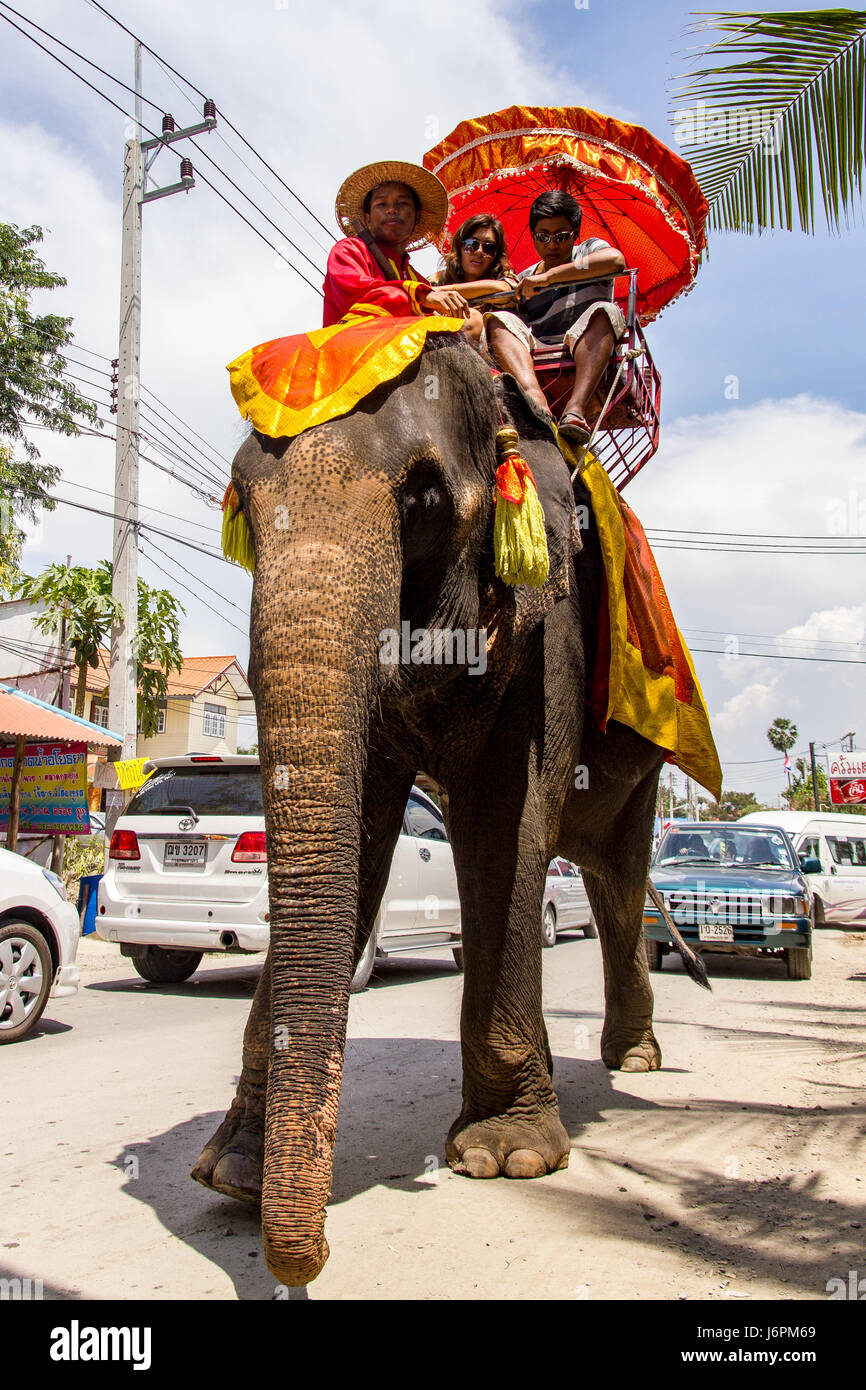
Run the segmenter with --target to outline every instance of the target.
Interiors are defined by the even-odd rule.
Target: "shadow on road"
[[[712,1265],[735,1274],[779,1279],[810,1297],[824,1297],[826,1280],[863,1265],[862,1209],[819,1193],[817,1176],[782,1176],[760,1181],[723,1177],[704,1163],[677,1156],[681,1149],[741,1153],[784,1135],[802,1157],[831,1140],[862,1166],[864,1106],[849,1099],[821,1108],[691,1098],[690,1104],[653,1098],[654,1075],[629,1077],[630,1090],[616,1089],[600,1060],[556,1056],[555,1067],[562,1117],[580,1158],[598,1169],[598,1182],[566,1185],[560,1177],[510,1185],[516,1210],[525,1214],[527,1203],[556,1213],[566,1241],[593,1230],[620,1242],[624,1261],[646,1246],[680,1247],[709,1270]],[[365,1038],[348,1041],[331,1203],[339,1204],[380,1185],[408,1192],[436,1189],[437,1168],[444,1165],[444,1137],[460,1106],[460,1048],[456,1040]],[[262,1258],[258,1211],[194,1185],[187,1173],[223,1114],[209,1112],[184,1122],[137,1145],[128,1145],[115,1161],[128,1176],[125,1192],[150,1206],[166,1230],[225,1271],[242,1301],[280,1297]],[[669,1158],[663,1165],[640,1157],[648,1126],[654,1134],[664,1127]],[[677,1221],[653,1220],[672,1200],[677,1203]],[[616,1198],[615,1189],[634,1191],[637,1178],[646,1197]],[[130,1175],[130,1157],[137,1159],[137,1177]]]

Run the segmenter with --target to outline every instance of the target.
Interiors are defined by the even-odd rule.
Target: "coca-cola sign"
[[[835,805],[846,805],[866,802],[866,757],[858,752],[833,754],[828,759],[829,786],[831,803]]]

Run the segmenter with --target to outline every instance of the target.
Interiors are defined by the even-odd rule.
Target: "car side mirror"
[[[814,874],[822,872],[821,860],[813,856],[801,856],[800,861],[801,869],[804,874]]]

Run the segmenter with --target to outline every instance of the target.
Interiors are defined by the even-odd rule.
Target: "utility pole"
[[[66,645],[67,623],[64,607],[64,614],[61,620],[60,643],[60,661],[61,665],[60,678],[55,703],[64,711],[68,711],[69,683],[69,669],[67,663]],[[50,866],[52,871],[58,874],[62,872],[62,868],[65,849],[65,836],[56,833],[53,838],[51,861]],[[67,555],[67,570],[71,565],[71,555]]]
[[[814,807],[816,811],[820,811],[817,768],[814,742],[810,742],[809,746]]]
[[[123,737],[122,746],[109,754],[110,760],[134,759],[137,749],[137,645],[139,445],[142,209],[146,202],[194,187],[193,168],[189,158],[182,159],[179,182],[147,191],[147,174],[162,149],[178,140],[212,130],[216,125],[216,109],[213,100],[204,101],[204,122],[177,131],[172,115],[163,115],[161,136],[142,142],[141,43],[135,42],[135,120],[132,138],[126,141],[124,169],[116,443],[112,592],[123,608],[123,619],[112,626],[109,697],[109,728]],[[106,828],[109,837],[123,804],[123,792],[111,788],[106,795]]]

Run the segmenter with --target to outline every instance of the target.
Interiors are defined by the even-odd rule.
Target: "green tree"
[[[38,576],[21,575],[14,586],[18,595],[46,606],[43,612],[34,615],[34,623],[41,632],[57,634],[66,619],[66,641],[72,649],[78,671],[74,712],[82,717],[85,709],[87,670],[99,666],[99,648],[108,646],[112,624],[123,619],[122,605],[111,595],[112,565],[106,560],[93,569],[79,566],[50,565]],[[179,617],[185,610],[168,590],[152,588],[138,579],[137,647],[138,715],[145,738],[157,732],[159,706],[166,699],[168,673],[181,668],[182,658],[179,647]]]
[[[143,737],[150,737],[158,733],[158,714],[160,706],[166,700],[168,674],[173,670],[178,671],[182,668],[182,657],[179,646],[179,615],[186,611],[168,590],[152,588],[139,578],[138,585],[137,671],[138,689],[137,709]]]
[[[48,491],[60,475],[57,466],[42,461],[39,450],[25,432],[29,423],[70,437],[79,434],[79,420],[98,425],[97,410],[64,375],[63,348],[72,341],[71,318],[33,312],[29,299],[36,292],[66,286],[66,279],[48,270],[33,247],[43,240],[43,230],[36,226],[23,229],[0,222],[0,446],[0,481],[4,503],[0,511],[0,582],[4,582],[4,592],[11,592],[11,579],[16,571],[23,534],[19,522],[36,519],[40,509],[53,510],[54,504]]]
[[[78,673],[75,692],[74,713],[80,717],[84,716],[88,667],[95,669],[99,666],[99,647],[108,644],[112,623],[122,620],[122,606],[111,595],[111,565],[103,561],[96,569],[57,563],[46,567],[38,576],[20,575],[14,587],[19,596],[45,605],[44,611],[34,615],[33,621],[38,630],[47,634],[59,634],[66,621],[66,642],[72,649]]]
[[[782,794],[790,810],[814,811],[814,800],[810,760],[800,757],[794,760],[793,771],[789,787]],[[821,766],[816,767],[819,805],[828,805],[830,800],[828,783],[826,775]]]
[[[756,811],[766,809],[757,799],[753,793],[728,791],[723,794],[719,802],[710,803],[707,813],[707,818],[711,820],[727,821],[736,821],[743,815]]]
[[[797,740],[798,734],[797,726],[787,718],[777,717],[768,729],[766,735],[771,745],[778,751],[782,753],[787,753]]]
[[[836,9],[787,12],[707,12],[690,29],[691,34],[713,31],[724,36],[697,51],[692,70],[675,79],[671,113],[687,157],[710,204],[709,223],[715,229],[753,233],[774,226],[814,233],[819,202],[827,225],[837,232],[859,204],[866,147],[866,11]]]

